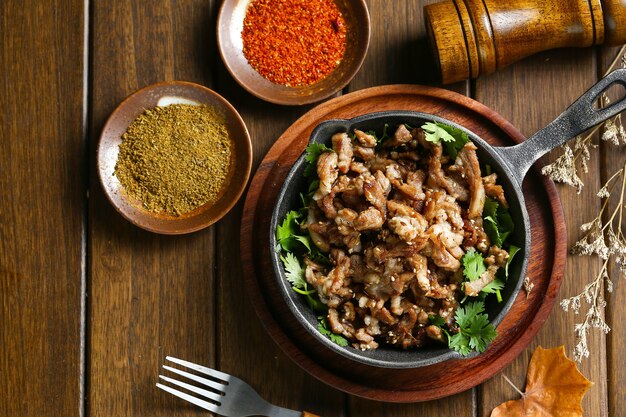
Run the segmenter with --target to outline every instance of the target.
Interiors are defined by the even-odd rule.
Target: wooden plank
[[[3,78],[0,93],[0,234],[0,416],[82,415],[81,349],[83,324],[82,303],[84,298],[82,262],[85,209],[85,181],[83,103],[84,2],[79,0],[59,0],[48,3],[33,1],[0,1],[0,72]]]
[[[369,51],[363,66],[349,86],[349,92],[377,85],[404,83],[423,84],[432,82],[435,77],[430,49],[427,43],[423,18],[423,6],[436,1],[404,2],[391,2],[367,1],[371,18],[371,34]],[[350,397],[349,406],[350,415],[364,417],[386,415],[392,415],[400,417],[414,415],[439,417],[443,415],[466,416],[474,416],[474,391],[470,390],[464,393],[436,401],[416,404],[387,404]],[[464,82],[445,87],[465,94],[469,93],[469,83]]]
[[[154,387],[166,354],[211,366],[215,357],[215,315],[214,270],[216,266],[214,238],[215,227],[189,235],[177,236],[162,236],[146,232],[130,224],[117,214],[104,197],[92,163],[89,214],[90,223],[89,284],[89,352],[88,409],[91,416],[132,415],[200,415],[203,411]],[[101,1],[93,3],[93,42],[91,108],[92,154],[105,119],[121,100],[138,88],[159,81],[182,79],[210,86],[212,82],[212,70],[217,56],[213,29],[216,9],[213,2],[198,0],[174,4],[170,2],[156,2],[147,7],[142,1]]]
[[[596,81],[593,50],[587,49],[558,51],[542,54],[523,61],[489,76],[479,79],[476,83],[476,98],[491,107],[507,118],[526,135],[530,135],[550,122]],[[557,305],[535,340],[522,355],[503,371],[521,390],[524,386],[527,366],[530,356],[537,345],[550,348],[564,344],[570,358],[575,344],[573,326],[582,319],[571,312],[565,312]],[[599,157],[597,152],[593,152],[588,174],[583,177],[586,186],[579,195],[570,187],[558,186],[566,220],[569,246],[577,240],[579,225],[592,219],[599,208],[599,200],[595,197],[599,182]],[[599,415],[606,415],[606,383],[605,338],[594,331],[590,337],[589,346],[593,353],[591,358],[583,360],[579,367],[584,374],[595,383],[583,400],[584,411]],[[591,276],[595,276],[599,266],[597,261],[588,257],[568,256],[559,299],[572,296],[580,292]],[[479,415],[488,416],[493,408],[502,402],[519,397],[502,377],[496,376],[482,386],[479,402]],[[557,150],[541,161],[540,166],[553,160],[562,153]]]
[[[623,410],[623,403],[626,396],[626,387],[621,383],[626,377],[626,369],[622,355],[626,350],[626,323],[623,319],[626,315],[626,306],[624,302],[626,298],[626,287],[618,266],[612,263],[609,266],[609,273],[614,284],[614,292],[605,291],[605,296],[607,303],[605,314],[607,323],[612,330],[607,336],[607,381],[608,407],[609,415],[616,416]],[[618,170],[622,169],[626,161],[626,150],[623,145],[618,147],[601,141],[600,149],[602,184]],[[599,57],[599,63],[598,67],[600,75],[606,72],[620,48],[603,48]],[[620,96],[610,93],[611,100],[615,100]],[[618,193],[614,193],[612,204],[618,204],[615,199]]]

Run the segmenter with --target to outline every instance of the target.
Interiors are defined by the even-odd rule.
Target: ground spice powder
[[[322,79],[331,73],[340,62],[346,50],[346,25],[343,15],[333,0],[254,0],[247,8],[242,34],[244,54],[251,66],[264,77],[275,83],[291,86],[309,85]]]
[[[147,110],[132,123],[122,137],[117,161],[114,173],[130,197],[141,201],[144,208],[152,212],[178,216],[191,211],[207,203],[213,203],[219,198],[229,179],[229,173],[232,161],[233,147],[223,116],[210,106],[182,105],[171,105]]]

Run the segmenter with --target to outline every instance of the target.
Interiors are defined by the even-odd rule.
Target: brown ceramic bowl
[[[252,155],[251,141],[246,127],[241,117],[228,101],[213,91],[203,86],[188,82],[176,81],[154,84],[146,87],[129,96],[116,108],[107,121],[101,134],[97,152],[97,167],[101,183],[108,199],[120,214],[132,223],[146,230],[163,234],[184,234],[205,228],[219,220],[230,210],[240,197],[247,183],[251,169]],[[170,104],[204,104],[212,106],[224,114],[228,130],[234,145],[233,160],[230,171],[229,181],[218,201],[213,204],[207,204],[180,216],[174,216],[153,213],[144,209],[141,203],[127,194],[114,173],[123,134],[131,123],[147,109]]]
[[[262,99],[273,103],[287,105],[301,105],[316,102],[328,97],[339,91],[348,84],[358,71],[366,55],[369,43],[370,29],[370,20],[368,10],[364,0],[335,0],[342,10],[348,27],[346,52],[338,67],[330,74],[320,81],[310,85],[297,87],[290,87],[274,83],[264,78],[250,66],[243,53],[243,44],[241,34],[247,7],[253,0],[225,0],[222,4],[218,17],[217,34],[219,50],[226,67],[234,79],[245,89],[252,94]]]

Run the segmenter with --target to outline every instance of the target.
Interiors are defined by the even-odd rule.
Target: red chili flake
[[[343,15],[333,0],[255,0],[248,6],[242,33],[244,55],[252,67],[264,77],[275,83],[290,86],[297,86],[313,84],[327,76],[338,66],[346,50],[346,25]]]

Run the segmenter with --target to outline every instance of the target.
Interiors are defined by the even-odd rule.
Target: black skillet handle
[[[594,108],[594,105],[602,93],[615,84],[620,84],[626,88],[626,69],[619,69],[610,73],[587,91],[551,123],[521,143],[511,147],[503,147],[495,148],[496,152],[507,162],[520,185],[525,175],[534,162],[548,152],[589,129],[617,115],[626,109],[626,96],[604,108]]]

